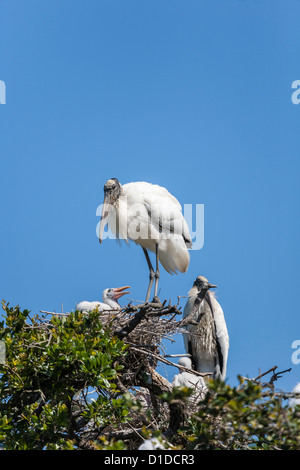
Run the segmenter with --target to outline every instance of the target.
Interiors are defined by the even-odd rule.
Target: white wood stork
[[[80,302],[76,305],[75,309],[79,311],[87,312],[96,309],[99,311],[108,310],[119,310],[120,306],[117,300],[122,296],[130,292],[124,290],[130,288],[130,286],[125,286],[117,288],[108,288],[103,291],[103,302],[97,301],[91,301],[93,302],[85,301]]]
[[[188,324],[186,328],[190,334],[184,334],[184,341],[186,352],[191,355],[195,369],[200,372],[212,372],[212,378],[220,378],[225,381],[227,364],[229,344],[229,337],[223,311],[215,296],[209,289],[213,288],[218,286],[210,284],[204,276],[198,276],[188,294],[188,300],[185,306],[183,314],[184,318],[188,316],[197,324]]]
[[[104,200],[99,231],[99,241],[102,242],[104,228],[107,222],[113,234],[119,239],[132,240],[141,246],[145,255],[149,270],[149,283],[146,298],[148,302],[153,283],[155,278],[154,297],[157,297],[159,274],[159,261],[168,273],[186,272],[188,268],[190,259],[188,250],[192,245],[188,226],[182,214],[182,209],[179,201],[163,187],[145,182],[134,182],[123,185],[115,178],[107,180],[104,186]],[[156,270],[154,270],[149,257],[148,249],[156,254]]]
[[[172,384],[173,387],[178,387],[182,386],[192,388],[199,393],[197,393],[198,398],[201,394],[202,399],[204,396],[204,394],[207,389],[207,386],[204,381],[203,377],[195,375],[191,372],[184,371],[179,369],[179,374],[177,374],[173,377]],[[191,370],[192,370],[192,362],[190,358],[186,357],[179,358],[178,364]]]

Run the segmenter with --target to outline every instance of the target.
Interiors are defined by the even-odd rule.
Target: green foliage
[[[155,381],[157,388],[151,388],[156,410],[148,404],[146,409],[122,383],[123,374],[128,364],[128,345],[113,334],[112,323],[101,323],[101,313],[92,312],[88,315],[78,312],[72,312],[68,315],[30,316],[30,312],[3,303],[5,318],[0,324],[0,340],[6,345],[6,359],[4,364],[0,364],[0,445],[7,449],[98,449],[121,450],[138,447],[143,438],[157,437],[167,449],[300,449],[300,407],[289,408],[279,395],[257,383],[240,379],[239,387],[231,387],[223,382],[209,381],[209,390],[204,399],[197,403],[190,388],[164,388],[159,392],[159,381]],[[141,366],[140,379],[144,374]],[[166,433],[171,441],[165,440]],[[175,429],[172,436],[169,429]],[[132,386],[139,385],[138,380]]]
[[[79,418],[84,425],[91,420],[99,426],[124,420],[129,411],[124,398],[111,399],[112,395],[117,394],[116,377],[121,368],[118,361],[126,352],[127,346],[120,340],[112,335],[109,327],[103,328],[99,313],[94,312],[87,316],[79,312],[72,312],[66,316],[53,316],[47,320],[36,317],[30,318],[28,310],[21,311],[18,306],[10,309],[8,305],[2,304],[6,314],[5,321],[0,322],[0,340],[4,341],[6,346],[6,363],[0,366],[0,440],[7,449],[37,449],[41,448],[56,449],[76,447],[80,440],[76,432],[81,429],[78,424]],[[77,414],[73,413],[76,402],[76,394],[91,387],[98,391],[96,398],[82,407],[77,404]]]
[[[283,404],[281,398],[269,390],[265,390],[261,385],[239,378],[241,384],[237,387],[231,387],[220,381],[210,381],[209,386],[209,391],[204,400],[200,403],[196,412],[191,416],[185,429],[181,431],[188,441],[188,449],[217,449],[236,450],[241,449],[252,450],[261,450],[285,449],[293,450],[300,449],[300,407],[293,409]]]

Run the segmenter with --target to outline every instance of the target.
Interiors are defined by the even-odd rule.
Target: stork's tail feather
[[[171,274],[178,272],[185,273],[189,267],[190,257],[189,253],[183,241],[178,244],[178,240],[168,240],[165,249],[161,249],[161,245],[159,248],[159,258],[162,265],[167,272]]]

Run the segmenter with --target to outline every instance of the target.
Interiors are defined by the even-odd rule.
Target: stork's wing
[[[162,200],[159,204],[151,204],[149,199],[145,199],[145,204],[147,211],[152,223],[157,227],[159,233],[163,233],[167,236],[174,237],[183,237],[185,243],[187,247],[191,247],[192,243],[189,231],[188,226],[183,216],[181,211],[173,204]]]
[[[91,301],[93,302],[87,301],[83,301],[76,304],[75,310],[87,312],[96,309],[99,311],[106,310],[110,310],[111,308],[110,306],[104,303],[96,301]]]
[[[143,204],[152,223],[156,228],[158,232],[173,236],[182,236],[187,246],[191,248],[192,244],[188,226],[182,214],[182,209],[178,200],[164,188],[158,185],[154,185],[146,182],[136,182],[123,185],[124,195],[137,204]]]
[[[140,194],[143,198],[147,197],[159,198],[163,198],[167,200],[171,203],[175,205],[181,212],[181,206],[178,200],[164,187],[146,182],[134,182],[132,183],[128,183],[123,186],[124,193],[128,194],[132,191]]]
[[[180,387],[182,385],[181,378],[181,374],[176,374],[173,378],[172,382],[172,386],[175,387]]]
[[[219,361],[219,367],[220,377],[225,381],[226,373],[228,356],[229,344],[229,337],[224,315],[223,311],[220,305],[212,292],[208,291],[206,295],[206,298],[211,308],[213,314],[215,326],[215,330],[218,353]]]

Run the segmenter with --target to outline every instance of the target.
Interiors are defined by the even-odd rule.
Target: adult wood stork
[[[104,228],[107,222],[113,234],[119,239],[132,240],[141,246],[145,255],[149,271],[149,283],[146,296],[148,302],[154,280],[155,278],[154,297],[157,296],[159,275],[159,261],[168,273],[186,272],[188,268],[190,259],[188,249],[193,245],[187,224],[182,214],[182,209],[178,200],[163,187],[145,182],[134,182],[123,185],[115,178],[107,180],[104,186],[104,200],[99,231],[99,241],[102,242]],[[149,257],[148,251],[154,252],[156,256],[156,270],[154,270]]]
[[[91,311],[98,308],[98,311],[109,310],[119,310],[120,306],[117,300],[122,296],[130,292],[124,290],[130,288],[129,286],[125,286],[117,288],[108,288],[103,291],[103,302],[97,301],[93,301],[91,302],[87,301],[83,301],[78,303],[75,308],[76,310],[86,312]]]
[[[178,387],[183,386],[196,389],[197,393],[202,395],[207,389],[207,387],[203,378],[192,373],[187,371],[179,370],[179,374],[177,374],[173,377],[172,384],[173,387]],[[178,364],[188,369],[192,370],[192,362],[190,358],[186,357],[179,358]]]
[[[212,372],[212,378],[220,378],[225,381],[227,364],[229,344],[229,337],[223,311],[215,296],[209,289],[213,288],[218,286],[210,284],[204,276],[198,276],[188,294],[188,300],[185,306],[183,314],[184,319],[187,316],[194,321],[186,326],[187,330],[190,334],[184,334],[184,341],[186,352],[190,354],[196,370],[200,372]]]

